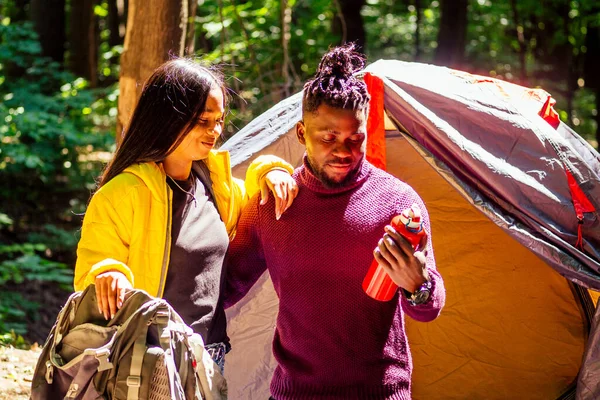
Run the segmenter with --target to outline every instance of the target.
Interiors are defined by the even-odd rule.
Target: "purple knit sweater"
[[[294,202],[278,222],[274,217],[274,202],[271,198],[267,205],[259,206],[259,198],[255,196],[245,210],[238,225],[236,237],[230,247],[225,307],[229,307],[242,298],[267,268],[280,301],[273,347],[274,356],[278,362],[271,384],[271,393],[277,400],[300,399],[410,399],[412,362],[404,324],[405,313],[416,320],[426,322],[437,318],[445,301],[445,291],[442,279],[436,269],[433,251],[430,240],[427,265],[433,285],[432,299],[423,305],[412,306],[398,293],[390,302],[381,302],[371,299],[362,291],[362,282],[373,259],[373,250],[393,216],[416,202],[421,208],[426,231],[430,232],[429,217],[423,202],[411,187],[387,173],[364,161],[354,181],[342,188],[330,189],[324,187],[304,164],[293,173],[301,191]]]

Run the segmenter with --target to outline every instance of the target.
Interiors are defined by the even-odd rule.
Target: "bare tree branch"
[[[236,96],[233,96],[234,99],[240,99],[237,103],[240,109],[240,112],[244,112],[246,109],[246,101],[241,96],[240,80],[236,77],[236,63],[235,54],[231,51],[231,63],[227,65],[231,68],[231,72],[233,80],[233,90]],[[229,42],[228,32],[226,28],[224,23],[223,10],[223,4],[222,0],[219,0],[219,11],[220,19],[222,27],[221,42],[221,62],[223,62],[225,54],[225,41]]]
[[[346,43],[348,35],[347,34],[347,27],[345,18],[342,9],[341,5],[339,1],[340,0],[334,0],[334,4],[335,4],[338,16],[338,17],[340,21],[342,32],[342,43]]]
[[[219,11],[219,15],[222,28],[222,33],[220,39],[221,39],[220,43],[221,51],[221,60],[223,60],[225,55],[225,44],[226,28],[224,23],[223,10],[223,2],[224,1],[220,0],[218,2]]]
[[[422,15],[422,7],[421,0],[415,0],[416,17],[415,38],[415,61],[419,61],[421,56],[421,43],[420,30]]]
[[[291,9],[288,5],[287,0],[281,0],[281,37],[283,52],[282,72],[284,97],[289,96],[290,79],[289,68],[290,70],[289,52],[289,48],[291,17]]]
[[[250,54],[250,57],[255,69],[256,69],[257,74],[260,74],[260,66],[257,59],[256,54],[250,40],[250,37],[243,21],[237,9],[237,5],[235,0],[231,0],[231,3],[234,7],[234,13],[239,24],[243,34],[245,38],[247,47]],[[267,94],[262,81],[259,82],[259,87],[262,94]]]
[[[510,0],[514,20],[516,37],[519,44],[520,73],[520,78],[523,83],[527,79],[526,62],[526,45],[524,35],[524,29],[520,22],[516,0]]]

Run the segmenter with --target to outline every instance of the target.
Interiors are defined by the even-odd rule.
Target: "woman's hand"
[[[99,312],[104,315],[106,320],[112,319],[118,310],[122,307],[126,290],[127,289],[133,289],[131,284],[124,274],[118,271],[107,271],[96,276],[95,285],[96,295]]]
[[[287,171],[276,169],[268,172],[265,177],[261,182],[261,199],[260,204],[263,205],[267,203],[269,190],[272,192],[275,200],[275,206],[276,218],[278,221],[280,217],[291,205],[298,193],[298,187],[296,182]]]

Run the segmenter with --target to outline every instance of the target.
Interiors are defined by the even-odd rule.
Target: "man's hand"
[[[132,285],[123,273],[116,271],[107,271],[96,276],[95,284],[96,296],[98,304],[99,312],[104,315],[106,320],[112,319],[118,310],[122,307],[126,290],[127,289],[132,289]]]
[[[377,261],[391,278],[395,284],[411,293],[415,292],[429,277],[426,267],[427,243],[427,235],[424,235],[419,246],[419,251],[415,251],[410,243],[404,238],[392,227],[388,225],[385,228],[386,234],[379,240],[377,248],[374,251],[374,256]]]
[[[261,180],[261,199],[260,204],[262,205],[266,204],[270,190],[273,194],[275,201],[275,206],[276,218],[278,221],[281,216],[291,205],[298,193],[298,187],[296,182],[287,171],[279,170],[272,170],[266,174],[265,179]]]

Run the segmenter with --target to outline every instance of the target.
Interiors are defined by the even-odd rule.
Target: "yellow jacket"
[[[82,233],[77,250],[74,284],[75,290],[82,290],[94,281],[97,275],[110,270],[117,270],[123,272],[135,288],[143,289],[153,296],[162,297],[170,257],[172,202],[172,192],[166,181],[166,174],[161,164],[145,163],[133,165],[107,183],[96,192],[89,203],[83,222]],[[232,177],[229,156],[227,151],[211,151],[205,162],[209,168],[216,205],[231,240],[234,235],[239,216],[248,199],[260,190],[260,179],[273,168],[285,169],[292,174],[293,168],[288,163],[274,156],[260,156],[249,166],[245,182]]]

